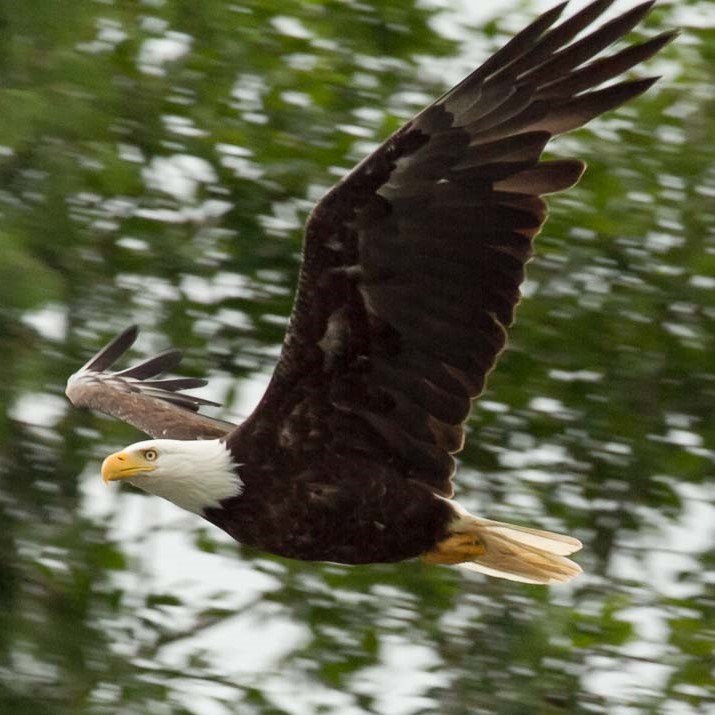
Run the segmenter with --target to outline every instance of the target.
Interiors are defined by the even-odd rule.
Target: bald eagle
[[[482,573],[529,583],[545,584],[570,580],[582,570],[567,556],[582,547],[576,538],[473,516],[452,499],[453,455],[463,447],[465,421],[505,343],[534,239],[546,219],[546,205],[540,196],[573,187],[586,168],[580,160],[540,161],[549,138],[572,129],[646,91],[657,78],[631,79],[595,89],[657,53],[675,33],[664,33],[604,57],[596,56],[641,21],[654,3],[643,3],[574,41],[613,1],[597,0],[557,25],[566,2],[541,15],[461,82],[405,124],[339,182],[316,204],[307,221],[297,293],[278,364],[261,402],[244,422],[236,426],[198,413],[207,401],[183,392],[206,383],[194,378],[158,378],[178,365],[181,353],[172,349],[116,373],[109,370],[136,338],[135,326],[120,334],[69,379],[66,394],[75,405],[105,412],[152,436],[107,457],[101,468],[105,482],[123,480],[202,516],[238,541],[289,558],[354,564],[398,561],[418,557],[431,564],[458,564]]]

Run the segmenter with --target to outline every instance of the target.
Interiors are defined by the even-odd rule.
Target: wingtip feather
[[[136,340],[138,336],[139,327],[134,323],[119,333],[85,363],[78,372],[91,371],[101,372],[107,369],[129,350]]]

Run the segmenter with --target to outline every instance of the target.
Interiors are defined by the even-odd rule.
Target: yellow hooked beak
[[[146,460],[140,453],[121,452],[117,452],[107,457],[102,464],[101,473],[105,484],[114,481],[129,478],[138,474],[150,472],[158,468]]]

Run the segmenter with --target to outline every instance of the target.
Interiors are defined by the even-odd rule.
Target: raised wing
[[[216,405],[216,403],[181,392],[185,390],[205,386],[206,380],[196,378],[156,378],[161,374],[176,368],[182,359],[181,351],[170,349],[119,372],[108,372],[117,360],[122,357],[136,340],[138,330],[136,326],[131,326],[116,337],[96,354],[77,372],[69,378],[65,393],[75,406],[93,409],[115,417],[143,431],[152,437],[185,440],[219,438],[236,428],[234,424],[197,414],[201,405]]]
[[[511,324],[533,239],[546,219],[546,206],[540,195],[567,189],[579,180],[585,166],[578,160],[539,161],[549,138],[577,127],[645,91],[657,78],[622,81],[598,90],[593,89],[655,54],[675,33],[666,33],[597,60],[594,56],[636,26],[654,3],[640,5],[573,42],[613,1],[598,0],[555,27],[566,2],[545,13],[455,87],[405,125],[339,183],[315,207],[307,223],[298,292],[280,360],[264,398],[249,419],[228,440],[237,447],[260,444],[297,468],[330,453],[368,453],[392,462],[406,475],[443,494],[451,494],[452,454],[463,446],[463,423],[505,343],[505,328]]]

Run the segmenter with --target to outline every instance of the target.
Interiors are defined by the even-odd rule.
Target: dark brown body
[[[333,456],[312,465],[302,473],[291,475],[273,473],[271,466],[263,469],[256,465],[245,465],[238,469],[245,486],[242,496],[224,502],[224,508],[207,510],[206,518],[240,542],[281,556],[304,560],[329,561],[349,564],[399,561],[415,557],[432,549],[447,533],[447,525],[453,513],[448,502],[436,496],[420,483],[407,480],[391,466],[366,459]]]

